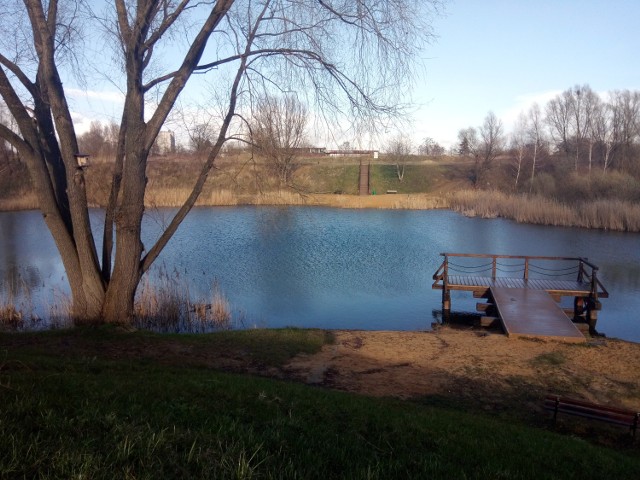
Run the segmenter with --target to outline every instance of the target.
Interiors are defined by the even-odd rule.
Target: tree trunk
[[[141,259],[144,247],[141,241],[142,220],[144,212],[144,195],[147,181],[146,170],[148,151],[145,146],[145,128],[143,120],[139,116],[139,110],[132,109],[131,114],[127,120],[128,134],[126,141],[127,156],[123,167],[122,192],[120,203],[115,214],[116,240],[116,250],[113,269],[107,292],[102,314],[104,322],[111,323],[130,323],[134,313],[134,301],[137,287],[143,273]]]
[[[537,141],[535,145],[534,143],[534,150],[532,160],[532,166],[530,184],[529,193],[531,194],[532,191],[535,174],[536,165],[537,159],[537,154],[538,148]]]
[[[140,237],[143,209],[136,205],[142,205],[133,203],[126,206],[121,206],[116,217],[116,228],[118,233],[116,240],[116,252],[113,271],[107,290],[102,313],[103,320],[108,323],[130,323],[134,313],[134,302],[136,290],[142,275],[140,259],[143,249]]]

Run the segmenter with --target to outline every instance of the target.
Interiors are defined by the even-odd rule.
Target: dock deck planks
[[[568,280],[531,279],[527,280],[517,278],[503,277],[498,277],[494,278],[481,276],[453,275],[448,275],[448,288],[452,290],[460,290],[479,291],[485,289],[496,288],[518,288],[540,290],[567,296],[581,295],[588,295],[590,292],[590,285],[585,282],[580,282]]]
[[[586,342],[585,337],[565,314],[562,309],[545,290],[539,290],[528,288],[508,288],[492,286],[490,290],[507,336],[538,337],[547,337],[572,342]]]

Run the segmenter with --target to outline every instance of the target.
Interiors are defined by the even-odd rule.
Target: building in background
[[[154,149],[156,154],[161,155],[165,155],[175,153],[175,137],[174,132],[170,130],[160,131],[156,139]]]

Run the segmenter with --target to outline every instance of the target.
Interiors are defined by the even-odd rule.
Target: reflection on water
[[[636,312],[640,312],[640,235],[567,228],[520,225],[501,219],[486,220],[466,217],[447,211],[349,210],[309,207],[224,207],[220,208],[197,208],[191,213],[159,258],[159,265],[183,276],[195,298],[207,296],[216,280],[235,309],[241,309],[250,323],[277,327],[288,325],[333,328],[417,330],[430,330],[434,311],[440,308],[440,291],[431,291],[432,275],[441,262],[440,252],[481,253],[552,256],[586,256],[601,268],[601,277],[612,297],[604,302],[597,328],[608,335],[640,341],[640,323]],[[37,212],[0,213],[0,273],[5,285],[19,273],[32,290],[36,302],[54,302],[55,296],[68,291],[62,266],[50,236]],[[162,209],[150,212],[145,219],[144,245],[150,246],[173,211]],[[452,292],[453,311],[475,311],[475,301],[470,294]],[[101,212],[95,211],[92,215],[99,230]]]

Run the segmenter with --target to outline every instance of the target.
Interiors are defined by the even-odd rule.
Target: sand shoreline
[[[552,340],[513,339],[497,333],[441,327],[429,332],[354,331],[337,330],[335,344],[325,346],[319,354],[295,357],[285,368],[287,375],[300,381],[368,395],[408,399],[435,396],[443,398],[465,399],[483,409],[501,409],[515,402],[519,407],[536,411],[540,410],[542,398],[548,393],[556,393],[640,411],[640,344],[616,339],[593,339],[584,344],[575,344]]]

